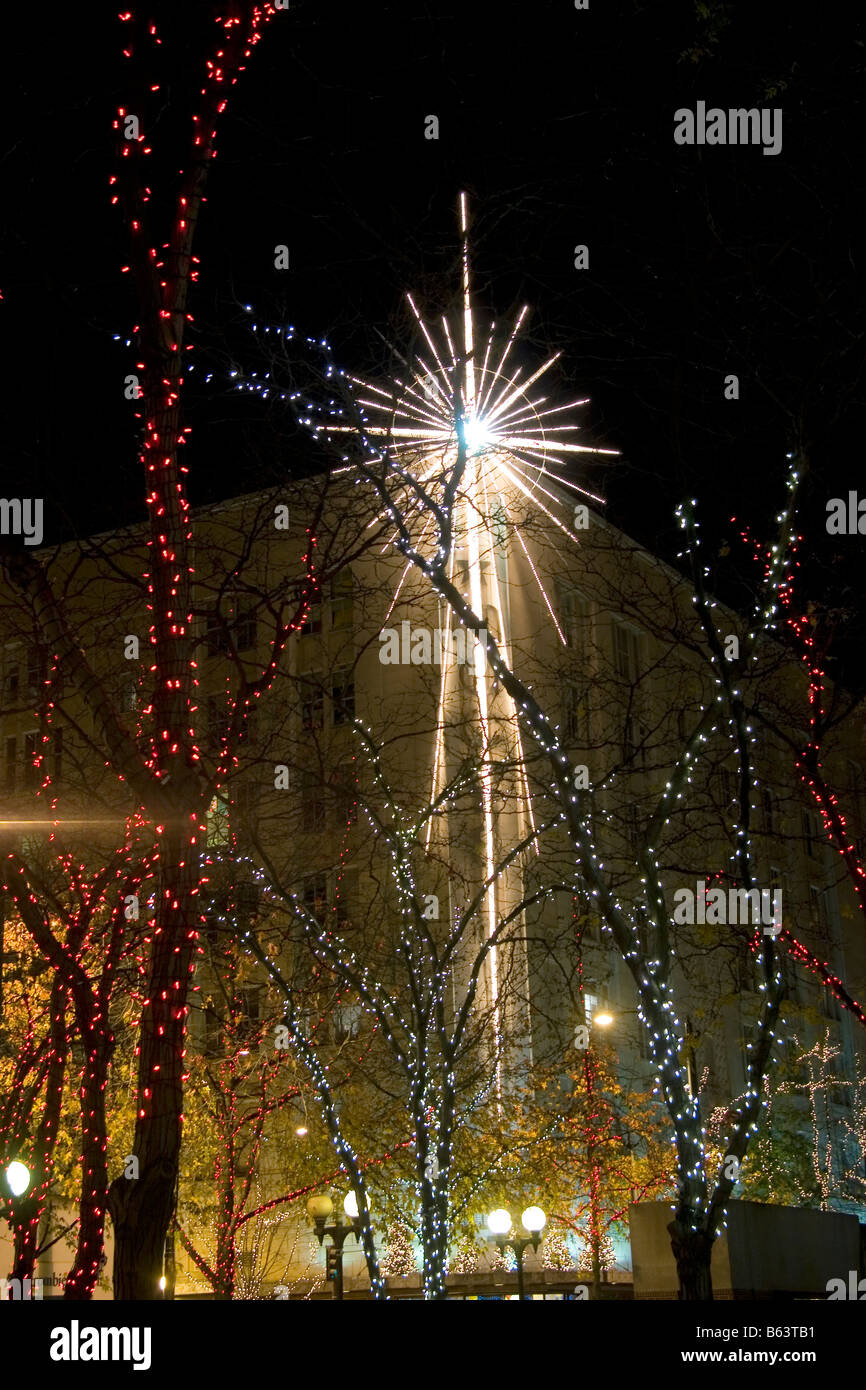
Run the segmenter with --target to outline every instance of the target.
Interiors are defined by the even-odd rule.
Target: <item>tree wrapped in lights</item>
[[[69,600],[63,561],[19,551],[3,555],[6,577],[31,616],[39,639],[68,684],[87,705],[95,728],[98,759],[122,785],[126,814],[153,827],[156,849],[153,906],[144,920],[136,1124],[130,1143],[141,1172],[136,1182],[117,1175],[108,1197],[115,1233],[114,1293],[121,1299],[157,1299],[166,1238],[173,1215],[179,1162],[188,997],[201,920],[200,859],[210,806],[230,775],[248,718],[272,682],[291,633],[298,631],[329,562],[317,546],[313,526],[321,508],[311,507],[303,591],[272,596],[267,604],[272,636],[267,660],[253,673],[243,668],[222,601],[229,586],[225,572],[215,583],[214,618],[236,672],[227,699],[229,718],[216,760],[205,758],[199,725],[195,622],[201,619],[192,576],[192,530],[181,446],[189,435],[180,411],[189,361],[190,294],[199,272],[193,243],[215,149],[216,130],[232,90],[281,5],[233,2],[212,12],[217,31],[184,159],[167,152],[166,198],[159,194],[160,172],[146,173],[152,153],[147,122],[162,109],[160,59],[166,55],[156,25],[130,10],[120,14],[124,57],[137,69],[114,121],[119,169],[111,179],[111,196],[125,217],[131,247],[122,270],[132,275],[138,305],[136,326],[126,343],[136,351],[127,387],[137,405],[148,518],[146,661],[135,695],[132,719],[108,664],[103,635],[92,636]],[[120,632],[128,632],[129,614],[139,611],[139,594],[134,593]],[[89,559],[109,560],[109,543]]]
[[[816,811],[825,839],[840,855],[860,912],[866,912],[866,870],[859,841],[863,833],[863,809],[859,806],[861,790],[849,767],[844,797],[851,809],[850,817],[833,786],[834,777],[826,764],[828,750],[833,753],[833,737],[842,728],[855,721],[862,724],[864,696],[862,689],[849,690],[829,678],[835,646],[842,646],[852,613],[829,603],[804,602],[798,594],[799,549],[804,537],[794,537],[787,558],[787,574],[778,591],[779,605],[784,620],[783,635],[801,662],[807,685],[802,693],[808,716],[808,736],[804,742],[798,731],[804,724],[797,707],[775,700],[762,713],[763,720],[792,755],[795,771]],[[772,550],[757,541],[748,525],[732,517],[740,541],[750,552],[755,563],[766,568],[772,559]],[[824,967],[827,982],[845,1007],[851,1007],[841,982]]]
[[[42,1219],[55,1175],[64,1169],[56,1154],[59,1127],[68,1095],[65,1086],[70,1041],[64,984],[57,976],[49,987],[44,980],[42,961],[29,950],[25,934],[16,932],[14,922],[4,924],[5,963],[15,961],[15,970],[7,970],[0,1057],[0,1080],[3,1094],[0,1109],[0,1158],[4,1168],[13,1158],[25,1163],[30,1175],[29,1187],[20,1194],[13,1193],[3,1211],[13,1237],[13,1262],[9,1278],[34,1278]],[[6,1041],[24,1031],[26,1042],[16,1049]],[[42,1102],[38,1125],[31,1124],[40,1098]]]
[[[807,1102],[809,1123],[808,1168],[797,1184],[800,1200],[826,1211],[846,1200],[863,1203],[866,1192],[864,1177],[864,1157],[866,1153],[866,1123],[863,1116],[866,1091],[862,1060],[858,1055],[853,1079],[847,1080],[840,1076],[838,1062],[842,1048],[832,1040],[830,1029],[826,1029],[808,1048],[795,1033],[791,1040],[792,1065],[798,1074],[795,1078],[780,1079],[775,1088],[777,1096],[800,1097]]]
[[[454,1253],[448,1258],[448,1272],[455,1274],[469,1274],[477,1272],[480,1266],[482,1252],[476,1241],[470,1237],[463,1236],[456,1242]]]
[[[69,1087],[75,1085],[77,1115],[64,1117],[80,1131],[80,1183],[75,1256],[63,1290],[66,1299],[86,1299],[92,1295],[103,1261],[109,1154],[107,1109],[110,1066],[116,1043],[115,1031],[124,1007],[119,998],[135,977],[134,956],[141,943],[137,915],[127,906],[138,899],[145,876],[153,871],[147,855],[147,837],[131,826],[128,841],[97,869],[90,868],[72,853],[61,854],[54,835],[56,860],[41,863],[35,854],[10,853],[2,863],[6,890],[37,955],[54,970],[45,1103],[38,1142],[40,1181],[27,1196],[27,1226],[16,1231],[18,1277],[32,1277],[39,1226],[51,1186],[53,1150],[57,1140],[61,1110]],[[82,1060],[76,1077],[69,1042],[80,1043]]]
[[[286,1206],[334,1175],[329,1172],[332,1161],[319,1125],[302,1126],[303,1143],[297,1121],[315,1101],[290,1049],[274,1047],[274,1035],[283,1018],[278,994],[266,989],[239,942],[238,919],[248,927],[252,916],[262,917],[258,927],[268,936],[268,906],[260,885],[248,877],[252,868],[240,857],[210,854],[210,909],[207,913],[204,952],[193,993],[192,1028],[196,1041],[191,1059],[176,1229],[181,1245],[218,1298],[232,1298],[244,1273],[240,1254],[252,1251],[246,1234],[255,1227],[254,1248],[266,1229],[275,1234]],[[331,1086],[340,1093],[352,1078],[352,1067],[339,1058],[329,1068]],[[278,1189],[267,1191],[274,1177],[266,1162],[272,1150],[279,1152]],[[292,990],[300,1007],[307,997],[300,982]],[[252,913],[250,888],[263,900]],[[229,875],[230,884],[221,895],[214,891]],[[258,1228],[266,1217],[274,1224]]]
[[[608,1229],[597,1233],[588,1226],[577,1231],[580,1244],[579,1268],[592,1270],[594,1282],[597,1288],[604,1272],[616,1264],[616,1256],[612,1240]]]
[[[414,1244],[411,1232],[405,1223],[397,1221],[389,1225],[386,1236],[386,1254],[380,1265],[382,1274],[392,1278],[413,1275],[417,1272]]]
[[[575,1267],[573,1258],[568,1248],[564,1234],[561,1229],[552,1228],[546,1232],[542,1242],[539,1258],[543,1269],[550,1270],[571,1270]]]
[[[350,923],[338,920],[339,903],[329,910],[314,908],[287,881],[271,849],[259,838],[254,845],[272,895],[281,899],[290,916],[284,950],[269,958],[256,932],[247,932],[242,942],[282,992],[291,1044],[311,1076],[328,1127],[363,1209],[367,1208],[367,1188],[349,1125],[323,1069],[324,1051],[301,1021],[297,994],[285,976],[279,955],[296,955],[296,946],[305,945],[321,978],[331,979],[347,991],[357,1012],[369,1015],[381,1041],[381,1088],[386,1095],[399,1095],[398,1112],[411,1117],[412,1175],[418,1209],[425,1298],[443,1298],[455,1184],[455,1155],[463,1127],[479,1124],[487,1134],[486,1115],[503,1105],[503,1050],[495,1013],[506,1005],[507,993],[492,1001],[486,993],[484,967],[492,951],[499,950],[501,967],[517,944],[522,914],[550,890],[550,885],[515,901],[496,922],[493,935],[477,937],[479,920],[484,920],[488,884],[466,884],[465,898],[449,920],[430,919],[430,901],[419,885],[442,875],[442,865],[425,846],[425,829],[440,809],[477,789],[477,767],[463,764],[430,804],[408,808],[399,800],[386,769],[384,752],[357,718],[351,722],[370,783],[354,794],[374,833],[366,842],[371,859],[370,883],[386,878],[397,905],[396,941],[378,937],[374,913],[365,911],[369,947],[351,944]],[[533,842],[531,836],[493,869],[498,874]],[[391,922],[395,919],[389,895],[379,907]],[[360,1126],[353,1105],[354,1130]]]
[[[574,1049],[534,1065],[526,1092],[513,1097],[506,1116],[488,1118],[474,1152],[460,1151],[462,1182],[457,1190],[465,1210],[478,1202],[486,1211],[502,1205],[516,1211],[542,1194],[552,1233],[573,1232],[588,1254],[596,1285],[600,1284],[603,1269],[610,1263],[611,1233],[625,1229],[631,1204],[671,1194],[672,1186],[670,1130],[662,1107],[639,1077],[631,1079],[611,1045],[597,1044],[582,1051]]]

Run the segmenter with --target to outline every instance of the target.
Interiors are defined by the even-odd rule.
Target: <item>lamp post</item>
[[[516,1259],[518,1282],[518,1299],[522,1301],[525,1297],[523,1270],[523,1257],[525,1249],[531,1245],[536,1252],[541,1239],[541,1234],[547,1219],[543,1210],[537,1206],[530,1206],[523,1211],[521,1219],[525,1229],[529,1234],[524,1237],[513,1235],[511,1214],[505,1209],[497,1209],[488,1216],[488,1225],[499,1248],[503,1253],[508,1247],[514,1251]]]
[[[332,1244],[326,1248],[326,1279],[334,1281],[334,1298],[343,1300],[343,1247],[346,1239],[351,1233],[359,1243],[361,1227],[355,1193],[351,1190],[344,1199],[343,1208],[348,1224],[339,1215],[334,1223],[327,1225],[328,1217],[333,1213],[333,1203],[327,1195],[312,1196],[307,1203],[307,1211],[312,1220],[319,1245],[322,1246],[326,1237],[330,1237]]]
[[[600,1260],[601,1242],[600,1200],[601,1196],[601,1170],[596,1158],[595,1130],[590,1126],[588,1130],[587,1154],[589,1171],[590,1201],[589,1226],[594,1298],[600,1298],[601,1272]],[[595,1062],[588,1048],[583,1059],[585,1093],[591,1105],[594,1090]],[[592,1027],[606,1029],[615,1022],[615,1018],[605,1002],[589,1017]]]
[[[13,1298],[22,1296],[21,1290],[27,1288],[22,1297],[31,1298],[31,1276],[35,1271],[35,1263],[38,1253],[27,1242],[28,1228],[34,1245],[36,1240],[35,1221],[38,1209],[34,1185],[38,1178],[29,1165],[18,1159],[13,1159],[0,1168],[0,1198],[4,1199],[0,1207],[13,1232],[13,1262],[9,1283],[11,1289],[18,1288],[18,1294],[10,1292],[8,1296]]]

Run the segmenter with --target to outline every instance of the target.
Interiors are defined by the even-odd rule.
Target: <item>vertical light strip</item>
[[[473,669],[482,741],[481,782],[485,848],[485,875],[489,882],[486,895],[489,938],[494,938],[497,927],[497,915],[495,881],[495,845],[491,783],[486,650],[476,639],[473,650]],[[481,463],[478,457],[467,460],[467,489],[464,502],[471,607],[484,620],[484,610],[479,541],[479,518],[484,515],[479,483]],[[465,193],[460,194],[463,272],[465,377],[464,398],[464,440],[466,420],[474,418],[475,400],[474,347],[470,287],[467,202]],[[496,1058],[496,1085],[498,1110],[502,1109],[502,1026],[500,1010],[497,949],[494,944],[489,952]]]
[[[431,798],[431,805],[438,794],[441,779],[440,771],[444,764],[444,745],[446,714],[447,685],[451,644],[451,623],[452,613],[450,605],[445,604],[446,613],[441,656],[442,664],[438,710]],[[425,846],[429,851],[433,824],[433,817],[428,818]],[[454,549],[449,558],[449,580],[453,583],[454,559]]]
[[[486,895],[487,903],[488,935],[494,937],[497,926],[497,916],[495,882],[495,852],[491,781],[489,763],[490,753],[486,649],[476,640],[473,653],[473,668],[482,742],[481,785],[485,848],[485,877],[490,880]],[[464,504],[466,522],[471,607],[483,620],[484,612],[477,516],[482,514],[478,492],[479,461],[473,458],[468,464],[470,488]],[[489,953],[496,1051],[496,1084],[498,1109],[502,1104],[502,1066],[501,1043],[502,1031],[500,1011],[497,948],[494,944]]]

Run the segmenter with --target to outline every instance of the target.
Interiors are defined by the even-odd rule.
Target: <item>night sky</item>
[[[197,244],[203,274],[191,306],[200,372],[190,379],[188,463],[193,501],[213,500],[321,466],[311,442],[285,419],[229,392],[223,371],[229,359],[247,371],[263,367],[241,306],[252,303],[258,322],[286,323],[329,340],[343,366],[370,376],[395,362],[381,335],[398,347],[408,340],[407,287],[431,317],[453,309],[458,285],[457,193],[470,192],[476,306],[502,323],[526,300],[534,310],[518,359],[531,366],[560,349],[554,390],[589,397],[586,437],[623,455],[585,474],[607,497],[609,518],[669,558],[677,550],[671,509],[687,491],[699,499],[711,545],[726,538],[733,511],[763,533],[782,499],[786,451],[802,446],[810,464],[802,511],[807,584],[813,596],[855,610],[850,632],[862,634],[861,538],[825,535],[826,500],[866,483],[863,464],[864,235],[864,19],[829,6],[591,3],[586,12],[563,0],[516,6],[489,3],[338,5],[295,0],[271,23],[225,114]],[[189,119],[214,34],[209,3],[152,5],[163,43],[158,55],[125,62],[117,6],[24,7],[6,20],[7,111],[2,140],[3,496],[44,495],[49,539],[102,530],[145,516],[134,419],[122,387],[135,355],[122,344],[136,318],[122,218],[109,201],[108,178],[115,166],[112,120],[118,103],[134,108],[138,83],[161,82],[148,129],[155,206],[166,210],[189,145]],[[784,147],[774,158],[757,147],[682,147],[673,142],[674,110],[701,101],[722,107],[781,107]],[[273,248],[288,243],[292,268],[275,271]],[[740,401],[723,400],[727,373],[740,376]],[[574,245],[589,246],[589,270],[574,269]],[[439,117],[440,139],[423,138],[429,114]]]

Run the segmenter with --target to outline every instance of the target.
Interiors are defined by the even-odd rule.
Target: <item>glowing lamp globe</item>
[[[359,1210],[356,1195],[354,1191],[349,1191],[344,1199],[343,1208],[346,1215],[352,1220],[357,1219],[359,1214]]]
[[[530,1206],[523,1211],[521,1219],[525,1229],[534,1234],[536,1234],[542,1230],[546,1224],[547,1218],[543,1210],[537,1206]]]
[[[325,1220],[330,1216],[333,1210],[333,1204],[330,1198],[326,1195],[319,1195],[310,1197],[307,1203],[307,1211],[310,1217],[314,1220],[318,1219]]]
[[[614,1021],[613,1016],[608,1010],[604,1009],[594,1015],[593,1019],[593,1023],[600,1027],[605,1028],[610,1026]]]
[[[510,1232],[512,1225],[512,1219],[510,1213],[504,1209],[496,1209],[488,1215],[488,1226],[491,1232],[495,1235],[506,1235]]]
[[[6,1181],[13,1196],[21,1196],[26,1192],[30,1184],[30,1173],[26,1165],[17,1160],[10,1162],[5,1171]]]

